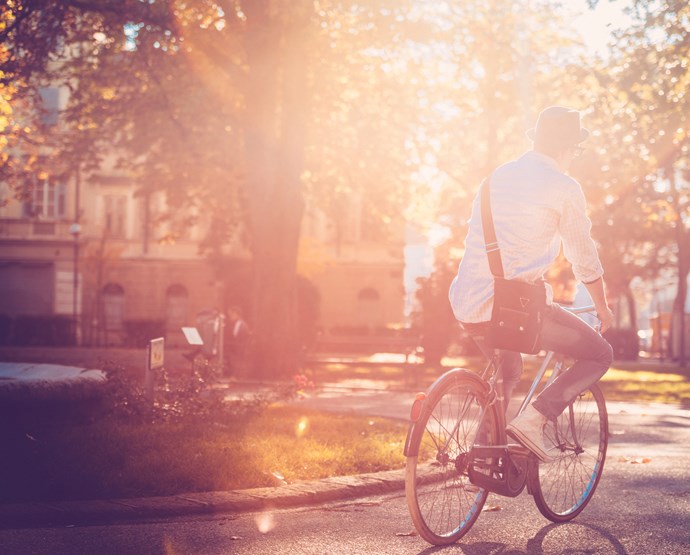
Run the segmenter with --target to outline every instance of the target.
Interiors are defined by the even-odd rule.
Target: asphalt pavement
[[[160,497],[54,502],[35,502],[0,505],[0,527],[8,528],[114,522],[122,522],[145,519],[227,513],[241,513],[309,505],[338,500],[370,496],[404,489],[404,469],[391,471],[300,482],[277,486],[234,491],[191,493]],[[414,391],[395,391],[387,389],[384,382],[357,381],[326,384],[293,402],[308,409],[370,415],[406,420],[414,396]],[[683,422],[690,421],[690,410],[661,404],[638,404],[610,402],[608,406],[611,434],[608,457],[643,459],[657,455],[659,449],[685,451],[688,447],[663,441],[659,444],[649,445],[646,436],[637,437],[634,431],[652,419],[676,419]],[[260,391],[262,386],[255,384],[234,384],[233,395],[248,396]],[[9,371],[5,368],[0,373],[8,381]]]

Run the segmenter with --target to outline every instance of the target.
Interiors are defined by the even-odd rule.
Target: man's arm
[[[597,316],[601,322],[601,332],[603,333],[612,326],[614,317],[613,313],[610,309],[607,302],[605,292],[604,281],[602,277],[592,282],[584,284],[593,301]]]

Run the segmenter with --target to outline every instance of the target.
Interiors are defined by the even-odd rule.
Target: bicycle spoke
[[[553,444],[554,462],[538,465],[538,482],[533,492],[537,505],[542,513],[555,522],[571,519],[582,510],[592,496],[602,471],[607,442],[607,418],[603,397],[595,386],[576,399],[572,404],[559,418],[556,424],[547,426],[545,433],[545,441]]]
[[[469,380],[450,381],[442,385],[442,391],[436,395],[425,417],[423,432],[420,438],[417,461],[408,461],[408,474],[406,481],[408,504],[415,525],[421,536],[431,543],[439,544],[450,543],[465,534],[479,515],[488,493],[470,483],[467,473],[470,452],[479,427],[484,417],[485,410],[475,385]],[[486,423],[490,430],[494,430],[494,423],[492,419]]]

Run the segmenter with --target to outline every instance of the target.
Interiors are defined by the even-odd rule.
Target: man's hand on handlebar
[[[597,318],[600,320],[601,326],[600,332],[603,333],[611,327],[613,323],[614,318],[614,314],[608,306],[606,306],[602,309],[597,307],[596,312]]]

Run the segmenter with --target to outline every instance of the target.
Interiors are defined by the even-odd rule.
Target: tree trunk
[[[637,321],[637,316],[636,305],[634,297],[632,291],[630,287],[630,283],[628,282],[625,289],[624,295],[626,299],[628,310],[630,328],[636,331],[638,330]]]
[[[678,340],[671,340],[672,353],[681,367],[686,367],[686,359],[685,338],[686,334],[685,317],[685,307],[687,296],[687,281],[690,270],[690,246],[687,242],[690,238],[684,228],[680,198],[679,192],[677,188],[675,172],[672,167],[667,169],[666,174],[669,180],[673,208],[675,213],[675,237],[677,249],[677,263],[678,283],[676,297],[674,301],[670,336]]]
[[[682,265],[679,261],[678,268],[678,280],[677,293],[673,304],[671,324],[671,345],[673,358],[676,359],[681,367],[685,367],[687,363],[686,348],[685,342],[686,330],[685,306],[687,297],[687,291],[688,269],[687,265]]]
[[[300,181],[304,143],[304,94],[305,82],[301,40],[288,40],[291,29],[302,24],[301,10],[296,9],[290,14],[288,23],[270,15],[270,2],[266,0],[253,0],[246,3],[247,27],[246,44],[248,64],[248,84],[246,94],[245,144],[248,169],[248,198],[253,270],[252,314],[253,337],[250,360],[254,375],[263,378],[284,376],[297,369],[299,354],[296,301],[296,268],[303,203]]]

